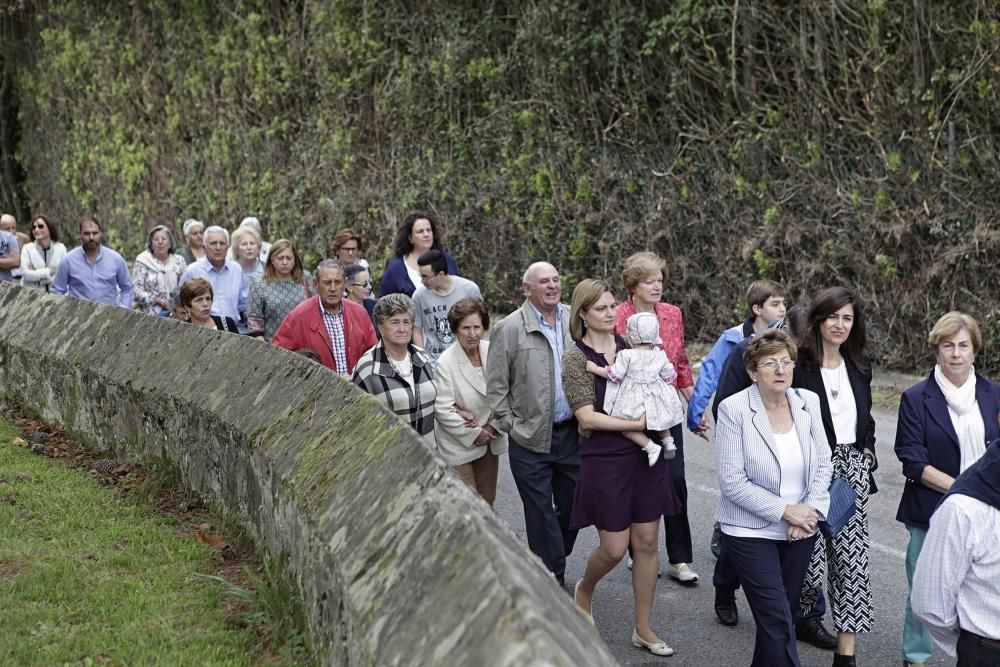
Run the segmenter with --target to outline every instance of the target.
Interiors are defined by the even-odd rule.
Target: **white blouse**
[[[822,378],[834,428],[836,443],[829,444],[854,444],[857,438],[856,433],[858,416],[856,403],[845,364],[843,360],[837,368],[821,368]]]
[[[806,469],[800,441],[794,423],[787,433],[773,433],[780,467],[780,478],[779,495],[786,504],[798,504],[803,498],[806,488]],[[722,526],[722,533],[731,536],[786,541],[789,524],[786,520],[782,519],[762,528],[757,529],[735,526],[726,524]]]

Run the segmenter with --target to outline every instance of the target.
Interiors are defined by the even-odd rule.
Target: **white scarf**
[[[975,395],[976,379],[974,368],[971,368],[966,380],[960,387],[956,387],[944,374],[939,365],[935,365],[934,377],[948,404],[950,417],[959,439],[961,460],[960,465],[960,473],[980,458],[985,452],[985,428]]]

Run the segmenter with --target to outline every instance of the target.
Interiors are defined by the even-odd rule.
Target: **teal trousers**
[[[931,657],[932,640],[930,634],[914,616],[912,612],[910,598],[912,590],[912,582],[917,563],[927,532],[923,529],[906,525],[910,537],[906,552],[906,570],[908,585],[907,600],[904,621],[902,643],[903,657],[905,661],[919,664],[926,663]]]

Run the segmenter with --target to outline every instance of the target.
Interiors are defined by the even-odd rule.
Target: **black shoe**
[[[836,637],[829,633],[823,625],[821,618],[815,618],[796,623],[796,635],[797,639],[811,644],[821,649],[828,650],[835,650],[837,643]]]
[[[833,667],[856,667],[856,658],[854,655],[846,656],[834,653]]]
[[[736,626],[738,623],[738,611],[735,598],[735,591],[731,589],[715,588],[715,611],[721,623],[726,626]]]

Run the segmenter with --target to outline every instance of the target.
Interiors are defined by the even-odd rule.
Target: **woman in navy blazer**
[[[417,261],[421,254],[431,249],[442,250],[445,256],[448,275],[460,275],[454,260],[447,252],[443,251],[441,235],[439,231],[440,226],[435,216],[428,212],[416,211],[408,214],[398,230],[394,244],[395,257],[390,261],[381,278],[380,285],[380,296],[396,293],[402,293],[412,297],[417,285],[421,283]]]
[[[936,353],[936,365],[929,377],[903,392],[899,408],[895,452],[902,464],[906,480],[896,519],[905,524],[910,536],[906,559],[907,577],[910,584],[932,513],[957,476],[985,453],[986,443],[1000,437],[1000,386],[975,372],[973,362],[982,345],[981,333],[975,318],[959,312],[950,312],[939,318],[927,339]],[[903,652],[906,663],[920,665],[931,658],[931,637],[911,612],[908,593],[903,633]]]
[[[792,617],[816,538],[816,524],[828,512],[831,462],[816,394],[790,387],[797,349],[789,336],[784,331],[768,330],[756,336],[748,345],[743,360],[754,384],[721,402],[716,430],[716,453],[721,495],[715,517],[721,525],[725,552],[743,587],[757,626],[752,666],[784,667],[800,665]]]

